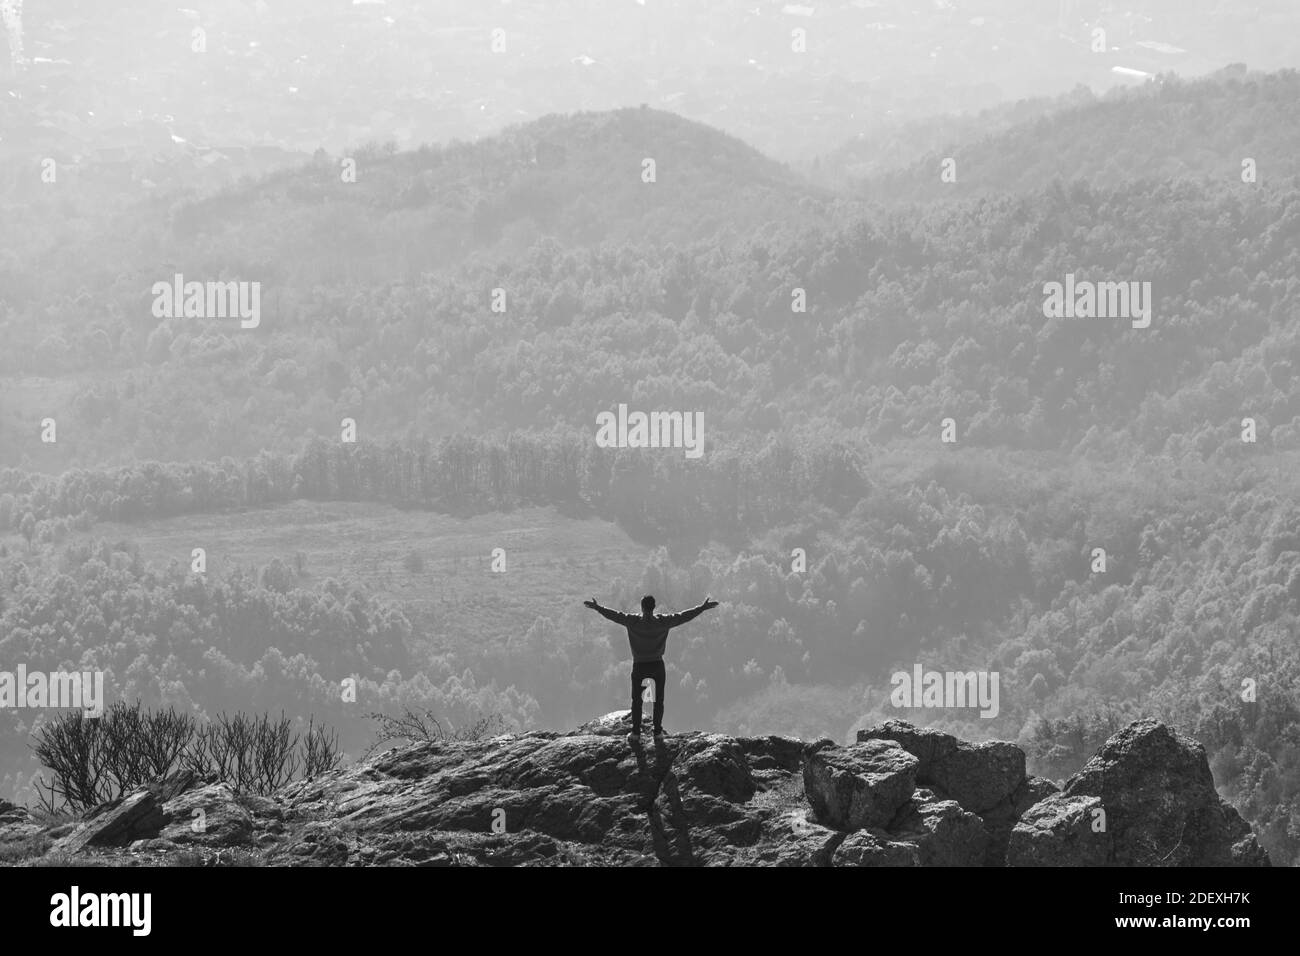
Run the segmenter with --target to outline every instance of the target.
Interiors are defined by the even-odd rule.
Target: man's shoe
[[[653,735],[656,743],[661,743],[666,735],[666,732],[661,728],[655,730]]]
[[[627,736],[627,740],[630,746],[640,747],[640,734],[631,731]]]

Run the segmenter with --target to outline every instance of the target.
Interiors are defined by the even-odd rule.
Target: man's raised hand
[[[598,603],[595,598],[590,599],[590,600],[583,602],[584,606],[594,610],[599,608]]]
[[[719,602],[718,602],[706,597],[705,601],[703,602],[701,606],[703,610],[711,609],[719,606]]]

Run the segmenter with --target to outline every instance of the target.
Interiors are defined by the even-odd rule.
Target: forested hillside
[[[1045,775],[1071,774],[1123,720],[1156,715],[1206,743],[1221,792],[1241,809],[1276,862],[1300,861],[1300,647],[1300,512],[1295,474],[1300,460],[1300,185],[1290,168],[1296,74],[1148,87],[1119,100],[1068,106],[960,152],[959,185],[982,176],[986,195],[949,194],[902,171],[833,196],[726,136],[651,109],[553,118],[470,145],[360,154],[355,184],[340,181],[340,156],[204,198],[156,200],[87,224],[75,239],[6,250],[0,342],[0,658],[107,671],[112,695],[215,712],[230,705],[318,716],[359,745],[366,711],[426,705],[458,722],[497,712],[513,727],[569,727],[627,697],[622,636],[580,608],[585,592],[495,609],[487,597],[416,606],[296,567],[292,548],[262,567],[193,573],[189,548],[145,558],[121,526],[167,518],[182,536],[196,515],[275,512],[293,502],[368,501],[464,518],[535,508],[615,525],[651,553],[640,575],[609,574],[600,600],[628,608],[647,591],[678,608],[711,594],[723,607],[673,636],[669,725],[843,737],[856,725],[891,716],[889,674],[913,667],[1001,672],[1002,708],[993,720],[926,711],[924,721],[972,736],[1018,739]],[[705,456],[595,447],[595,415],[618,405],[702,412]],[[178,271],[194,278],[262,281],[263,321],[155,318],[149,288]],[[1066,278],[1152,283],[1152,321],[1044,317],[1044,285]],[[5,789],[26,792],[26,714],[8,710],[0,743]],[[1194,139],[1205,162],[1176,176],[1150,149]],[[570,555],[555,553],[551,568],[511,565],[509,588],[550,586]],[[405,572],[434,588],[437,573],[413,558]],[[1254,155],[1261,180],[1242,183],[1239,158]],[[360,702],[339,700],[345,677],[358,679]],[[57,442],[41,441],[44,418],[57,420]],[[341,441],[342,420],[356,421],[359,441]],[[657,158],[655,182],[642,180],[644,157]]]
[[[1295,104],[1300,96],[1300,73],[1288,70],[1270,74],[1220,75],[1191,82],[1169,74],[1135,89],[1119,88],[1097,99],[1084,90],[1050,101],[1034,100],[988,112],[982,123],[970,118],[937,127],[948,134],[941,143],[931,131],[926,155],[892,169],[867,166],[868,178],[860,178],[855,193],[881,202],[959,200],[977,196],[1032,193],[1058,181],[1086,180],[1094,186],[1110,186],[1141,179],[1166,182],[1189,178],[1240,183],[1245,159],[1254,160],[1257,180],[1278,186],[1300,175],[1300,131],[1294,121]],[[826,169],[848,179],[856,169],[855,155],[870,147],[852,143],[826,158]],[[956,163],[955,181],[941,181],[942,162],[951,157]]]
[[[655,244],[739,238],[768,221],[814,222],[820,207],[805,208],[821,191],[734,138],[657,109],[627,109],[544,118],[473,143],[430,144],[407,153],[374,144],[332,157],[320,151],[312,162],[204,195],[163,194],[118,211],[118,194],[74,178],[68,190],[46,190],[65,199],[62,206],[37,193],[46,215],[27,214],[23,239],[0,276],[13,306],[58,304],[61,317],[104,321],[85,312],[87,295],[129,328],[143,301],[137,289],[175,271],[260,280],[270,295],[295,295],[319,286],[386,283],[454,265],[473,253],[514,259],[545,234],[567,245],[650,241]],[[91,218],[90,228],[74,231],[69,215]],[[646,169],[645,160],[654,160],[653,183]],[[68,196],[86,200],[69,209]]]
[[[485,257],[444,272],[377,284],[267,286],[274,310],[257,330],[240,330],[238,320],[154,319],[145,286],[121,281],[107,311],[123,318],[107,331],[37,321],[50,307],[33,304],[9,317],[0,333],[25,345],[8,360],[52,379],[10,392],[0,423],[4,463],[46,470],[132,458],[179,459],[254,455],[262,448],[289,448],[310,432],[336,435],[342,417],[356,419],[364,437],[590,426],[596,413],[620,402],[702,410],[712,434],[735,436],[820,428],[876,443],[931,437],[944,417],[954,417],[965,444],[1062,451],[1098,447],[1180,455],[1185,446],[1204,456],[1254,453],[1226,441],[1246,415],[1256,418],[1264,445],[1292,449],[1300,439],[1300,345],[1294,279],[1300,260],[1300,187],[1192,184],[1054,185],[1035,195],[979,200],[918,215],[909,210],[868,213],[838,228],[769,224],[741,242],[566,248],[547,236],[517,258]],[[1152,283],[1152,327],[1135,330],[1127,319],[1044,319],[1043,285],[1073,275]],[[101,347],[120,368],[59,395],[59,376],[85,366]],[[61,423],[59,444],[41,444],[36,423],[49,414]],[[232,258],[242,239],[237,231],[226,238]],[[504,294],[504,311],[492,310],[495,289]],[[807,309],[794,311],[801,289]]]

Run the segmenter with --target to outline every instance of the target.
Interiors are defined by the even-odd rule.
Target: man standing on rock
[[[632,671],[632,731],[628,739],[630,744],[639,745],[642,726],[643,681],[653,680],[653,732],[656,742],[661,742],[664,735],[662,721],[664,709],[663,698],[666,673],[663,658],[668,631],[693,619],[704,611],[718,606],[718,602],[707,599],[698,606],[673,615],[654,615],[655,598],[648,595],[641,599],[642,615],[628,614],[600,606],[594,598],[583,604],[626,629],[634,661]]]

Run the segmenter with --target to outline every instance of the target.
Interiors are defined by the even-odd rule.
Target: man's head
[[[641,599],[641,606],[643,614],[648,617],[653,615],[655,605],[655,599],[653,596],[647,595]]]

